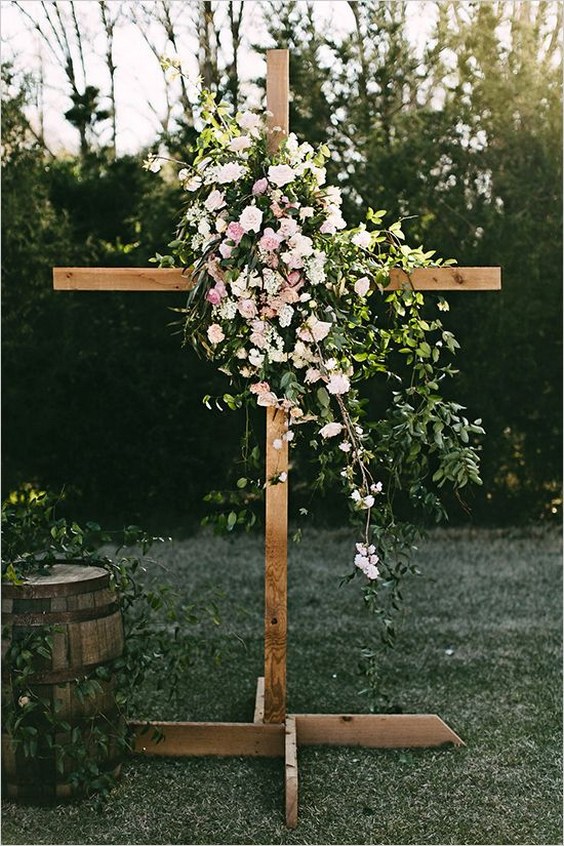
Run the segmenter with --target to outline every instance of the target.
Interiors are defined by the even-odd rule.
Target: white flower
[[[300,220],[304,220],[304,219],[313,217],[315,211],[313,207],[305,206],[299,210],[299,214]]]
[[[208,338],[214,346],[219,343],[226,338],[221,327],[217,324],[212,324],[208,327],[207,334]]]
[[[363,498],[363,507],[366,509],[372,508],[374,504],[375,500],[373,495],[369,495]]]
[[[230,162],[218,167],[215,173],[215,179],[218,183],[223,184],[234,182],[241,178],[246,171],[245,167],[238,163]]]
[[[372,239],[370,233],[365,230],[362,230],[352,236],[351,240],[353,244],[362,248],[367,249],[370,247]]]
[[[270,166],[268,169],[268,178],[270,182],[280,187],[284,186],[294,180],[296,175],[295,171],[288,165],[281,164],[283,165]]]
[[[325,190],[325,197],[328,203],[329,204],[339,206],[342,204],[342,200],[341,189],[336,186],[328,186]]]
[[[274,393],[270,391],[268,391],[259,395],[257,399],[257,405],[264,407],[272,407],[278,405],[278,399]]]
[[[272,445],[275,450],[281,450],[283,445],[282,439],[278,438],[277,438],[273,440]]]
[[[246,232],[252,231],[259,232],[261,224],[262,224],[263,212],[254,205],[249,205],[242,212],[239,219],[239,223]]]
[[[186,168],[181,168],[178,173],[178,181],[183,182],[189,177],[190,173],[188,169]]]
[[[334,373],[330,378],[327,384],[327,388],[328,392],[334,395],[341,395],[347,393],[350,389],[350,383],[348,377],[341,373]]]
[[[298,330],[298,337],[304,341],[314,341],[318,342],[327,337],[332,326],[332,323],[318,320],[315,316],[311,315],[308,319],[306,323],[302,328]]]
[[[370,488],[371,492],[377,494],[382,492],[383,488],[382,482],[376,482],[378,483],[371,484]]]
[[[322,378],[320,371],[312,367],[307,370],[304,381],[308,384],[314,384]]]
[[[162,166],[160,161],[157,157],[153,156],[149,156],[149,157],[144,164],[146,168],[152,173],[156,173],[160,171]]]
[[[288,476],[286,471],[282,471],[278,476],[278,480],[279,482],[284,483],[287,481]]]
[[[355,282],[354,289],[355,293],[361,297],[365,297],[368,292],[370,288],[370,280],[366,277],[361,277]]]
[[[246,359],[247,357],[247,352],[245,348],[241,347],[236,350],[235,354],[238,359]]]
[[[204,204],[205,208],[210,212],[221,209],[225,204],[224,193],[217,190],[213,190],[209,195]]]
[[[288,327],[291,323],[294,314],[294,310],[291,305],[285,304],[279,312],[278,315],[278,319],[281,327]]]
[[[324,184],[326,180],[326,169],[323,167],[311,166],[311,171],[318,185],[320,186]]]
[[[313,242],[311,238],[298,233],[296,233],[290,237],[288,243],[294,253],[300,256],[310,256],[313,252]]]
[[[193,192],[199,189],[202,184],[202,180],[200,176],[196,175],[186,181],[183,186],[186,191]]]
[[[234,152],[240,152],[245,150],[252,146],[252,141],[248,136],[242,135],[233,138],[229,144],[228,149]]]
[[[361,498],[362,498],[360,493],[358,490],[354,490],[350,496],[351,499],[355,502],[360,502]]]
[[[330,422],[323,427],[319,430],[319,434],[324,438],[330,438],[339,435],[343,428],[343,424],[336,422]]]
[[[281,220],[279,225],[278,234],[284,239],[288,239],[300,232],[299,226],[295,219],[288,217]]]
[[[241,128],[250,132],[251,134],[260,128],[261,119],[259,115],[250,111],[246,111],[237,117],[237,122]]]
[[[249,362],[252,366],[257,368],[261,367],[264,361],[264,354],[260,352],[257,348],[252,348],[249,352]]]
[[[349,442],[345,441],[339,444],[339,449],[346,453],[350,452],[351,448],[351,444]]]
[[[294,437],[294,432],[290,431],[288,431],[284,434],[283,439],[289,442],[293,441]]]

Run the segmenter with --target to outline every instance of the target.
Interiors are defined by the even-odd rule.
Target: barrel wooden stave
[[[3,627],[8,633],[2,642],[3,658],[11,644],[41,631],[48,626],[57,626],[52,635],[53,646],[50,658],[37,656],[27,692],[44,700],[57,710],[58,717],[70,724],[71,728],[79,727],[90,757],[106,770],[118,773],[121,752],[116,739],[111,738],[107,757],[102,754],[95,741],[98,728],[107,733],[109,725],[117,738],[120,728],[120,718],[115,700],[115,678],[97,679],[100,689],[81,699],[76,692],[82,680],[96,669],[105,665],[122,654],[124,642],[123,625],[115,594],[109,586],[109,574],[104,569],[72,564],[55,564],[47,575],[35,575],[21,586],[5,585],[3,591]],[[54,754],[47,749],[41,749],[39,756],[33,759],[26,758],[20,745],[8,735],[2,735],[3,790],[9,798],[40,802],[73,797],[77,791],[65,780],[76,765],[71,759],[65,758],[64,774],[57,773]],[[3,666],[3,701],[14,699],[9,667]],[[71,732],[58,732],[53,741],[66,746],[71,740]]]

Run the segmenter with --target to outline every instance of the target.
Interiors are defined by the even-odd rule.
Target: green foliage
[[[291,127],[314,142],[327,137],[337,157],[329,165],[328,180],[343,187],[345,216],[351,224],[363,218],[368,208],[388,208],[392,216],[417,215],[403,224],[410,242],[432,243],[464,265],[503,265],[503,292],[451,295],[450,324],[463,349],[457,355],[459,393],[470,417],[480,415],[489,434],[481,447],[483,487],[467,499],[475,521],[495,523],[521,521],[560,514],[561,420],[561,55],[556,23],[557,4],[436,3],[437,21],[420,55],[405,37],[407,4],[369,1],[354,6],[359,25],[341,41],[330,31],[322,31],[306,4],[282,3],[269,6],[269,27],[277,45],[291,47]],[[4,492],[26,480],[59,488],[71,479],[78,512],[159,525],[195,525],[203,514],[201,499],[209,487],[220,488],[233,461],[245,421],[235,417],[227,432],[222,415],[207,415],[198,400],[204,394],[221,395],[221,384],[209,365],[177,354],[177,339],[169,336],[170,307],[184,306],[183,296],[79,294],[53,293],[50,267],[65,265],[144,265],[174,237],[169,222],[178,202],[178,189],[164,169],[163,179],[144,174],[133,157],[122,157],[112,166],[110,153],[82,156],[50,155],[32,133],[25,115],[31,84],[3,68],[2,273]],[[293,488],[296,507],[308,507],[307,490],[316,476],[306,450],[294,452]],[[192,126],[179,139],[168,139],[173,154],[186,155],[196,136]],[[318,518],[335,519],[335,501],[330,497],[317,510]],[[466,511],[453,499],[448,508],[451,520],[467,520]],[[370,402],[378,402],[382,392],[375,384],[365,391]]]
[[[91,699],[109,685],[116,704],[116,713],[113,719],[96,714],[71,726],[60,713],[56,697],[46,696],[36,674],[46,666],[50,667],[56,625],[41,626],[13,639],[8,625],[2,635],[8,639],[4,665],[2,728],[30,761],[30,768],[53,758],[59,779],[81,793],[106,795],[115,783],[112,767],[132,748],[126,719],[144,717],[143,685],[150,683],[170,701],[174,701],[200,647],[187,635],[188,627],[207,623],[217,627],[220,622],[217,594],[181,603],[178,593],[149,573],[158,565],[146,556],[153,543],[164,540],[149,535],[136,526],[129,526],[119,533],[105,531],[92,521],[83,526],[55,514],[62,497],[28,488],[12,493],[2,507],[3,558],[2,563],[3,579],[17,585],[31,573],[44,572],[54,563],[66,561],[105,568],[110,574],[110,589],[115,592],[123,616],[125,643],[122,655],[77,678],[73,685],[73,693],[80,702]],[[118,543],[117,550],[112,555],[108,549]]]

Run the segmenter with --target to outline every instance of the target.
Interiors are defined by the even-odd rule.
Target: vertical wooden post
[[[286,718],[286,649],[287,621],[287,535],[288,481],[270,485],[271,480],[280,474],[288,472],[288,444],[284,437],[287,431],[287,415],[281,410],[266,408],[266,455],[265,572],[265,622],[264,721],[268,723],[283,723]],[[272,152],[276,150],[289,128],[289,50],[268,50],[267,55],[267,109],[270,113],[268,120],[269,128],[277,128],[270,137],[269,145]],[[282,443],[281,449],[275,449],[274,442],[279,446],[278,440]]]

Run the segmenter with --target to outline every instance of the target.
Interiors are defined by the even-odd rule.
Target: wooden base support
[[[298,814],[298,777],[297,754],[297,734],[296,717],[292,716],[288,716],[285,725],[285,803],[286,825],[290,828],[294,828],[297,826]]]
[[[298,746],[343,746],[373,748],[399,748],[436,747],[448,744],[465,746],[460,737],[437,715],[315,714],[288,715],[283,723],[264,723],[264,677],[258,677],[253,723],[171,722],[135,722],[129,723],[134,735],[134,753],[147,755],[178,757],[187,756],[233,756],[278,757],[285,759],[285,803],[286,823],[289,828],[296,828],[298,816],[298,773],[297,754]]]

